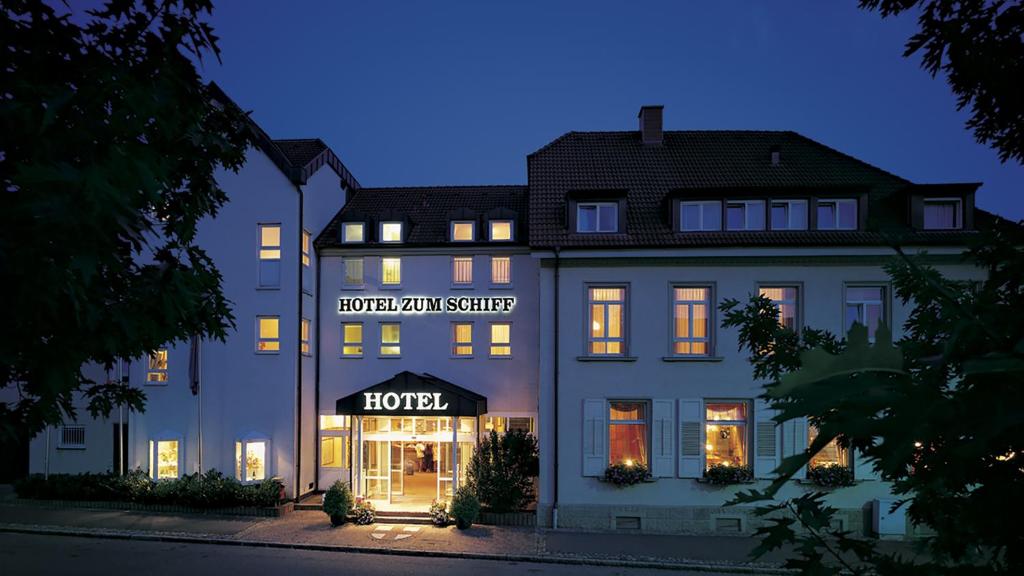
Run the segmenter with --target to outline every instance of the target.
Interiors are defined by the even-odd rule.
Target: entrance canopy
[[[429,374],[418,374],[408,371],[404,371],[385,381],[340,399],[336,402],[336,413],[340,415],[423,416],[479,416],[487,413],[487,402],[486,397]]]

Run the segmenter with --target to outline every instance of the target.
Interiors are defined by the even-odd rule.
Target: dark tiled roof
[[[912,186],[908,181],[791,131],[665,131],[663,145],[643,145],[638,131],[621,132],[569,132],[527,157],[530,198],[531,245],[537,247],[605,246],[609,247],[783,244],[878,244],[881,236],[867,232],[756,232],[678,233],[672,228],[667,199],[671,196],[726,195],[740,191],[803,191],[809,194],[847,189],[867,192],[870,198],[884,197]],[[610,235],[569,233],[566,223],[566,196],[614,190],[626,191],[626,233]],[[921,241],[943,242],[962,233],[921,233]],[[780,152],[780,164],[772,166],[771,153],[774,148]]]
[[[341,245],[340,240],[341,221],[368,221],[370,229],[368,245],[378,246],[373,228],[381,219],[406,218],[409,224],[405,241],[393,247],[452,245],[449,241],[449,223],[454,213],[471,214],[481,220],[494,211],[512,211],[516,216],[515,244],[525,244],[527,240],[528,198],[527,187],[515,185],[499,186],[448,186],[426,187],[362,188],[353,193],[344,207],[330,222],[315,242],[317,248],[366,245]],[[478,237],[483,238],[483,226],[478,229]],[[493,244],[479,241],[477,244]]]
[[[324,151],[328,149],[327,145],[319,138],[313,138],[311,139],[275,139],[273,141],[288,159],[293,166],[304,166],[310,162]]]

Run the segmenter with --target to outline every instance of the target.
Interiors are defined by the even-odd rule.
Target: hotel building
[[[241,171],[217,176],[231,201],[201,229],[200,240],[223,273],[225,294],[233,302],[237,328],[227,341],[171,346],[114,369],[148,394],[147,412],[69,422],[32,440],[30,472],[76,472],[141,468],[158,480],[213,467],[246,481],[280,476],[290,498],[303,498],[341,479],[383,508],[420,511],[464,482],[466,465],[478,438],[491,430],[525,429],[540,438],[537,524],[565,528],[659,532],[751,532],[757,525],[748,507],[721,507],[739,488],[707,485],[702,476],[713,465],[750,466],[755,486],[765,486],[781,457],[806,449],[814,431],[804,420],[775,424],[733,329],[722,329],[719,304],[761,293],[778,303],[781,323],[844,332],[856,320],[873,331],[881,321],[900,329],[910,310],[895,298],[882,265],[893,255],[886,238],[898,237],[907,252],[925,251],[942,272],[956,278],[981,278],[984,272],[961,260],[966,238],[996,217],[974,208],[975,184],[917,185],[793,132],[664,131],[661,107],[643,107],[637,131],[567,133],[528,156],[526,186],[364,188],[321,140],[273,140],[263,134]],[[861,459],[832,446],[814,460],[850,465],[857,483],[829,496],[849,530],[867,529],[866,510],[891,493]],[[622,489],[601,481],[608,465],[629,462],[649,466],[651,481]],[[811,489],[799,478],[784,489],[787,495]]]

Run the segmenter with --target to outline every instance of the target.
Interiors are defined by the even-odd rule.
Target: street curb
[[[172,533],[144,532],[109,529],[75,528],[13,524],[0,524],[0,533],[13,533],[106,539],[204,544],[234,546],[382,555],[480,560],[511,562],[601,566],[671,570],[684,570],[714,573],[730,572],[734,573],[791,575],[799,572],[789,569],[721,563],[683,562],[669,562],[516,554],[497,554],[366,547],[231,539],[214,535],[187,535]]]

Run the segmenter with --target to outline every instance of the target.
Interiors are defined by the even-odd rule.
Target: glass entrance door
[[[389,500],[390,494],[389,486],[390,462],[390,445],[389,441],[371,440],[364,440],[362,456],[364,485],[363,490],[364,497],[373,500]]]
[[[390,493],[392,497],[404,494],[404,471],[405,467],[404,454],[404,444],[400,441],[392,441],[390,444],[390,475],[391,489]]]

